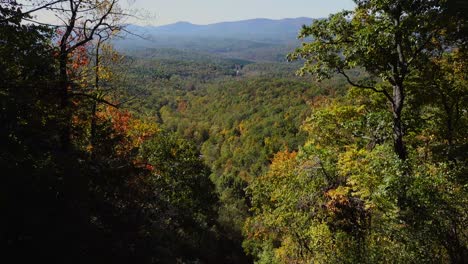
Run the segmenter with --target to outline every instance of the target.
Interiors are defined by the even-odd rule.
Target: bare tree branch
[[[24,12],[19,13],[7,18],[0,20],[0,24],[1,23],[7,22],[11,20],[22,16],[26,16],[30,14],[46,8],[51,8],[51,6],[55,5],[62,2],[64,2],[67,0],[57,0],[52,2],[51,2],[38,7]]]
[[[118,108],[121,104],[122,103],[116,104],[112,103],[102,98],[99,98],[93,95],[94,94],[82,93],[71,93],[70,96],[79,96],[86,97],[92,99],[97,102],[103,103],[107,105],[111,106],[115,108]]]
[[[358,88],[364,89],[368,89],[373,91],[376,92],[384,94],[387,99],[393,104],[394,103],[393,98],[386,90],[382,89],[377,89],[376,87],[359,84],[351,80],[351,78],[347,75],[343,69],[337,68],[337,72],[346,78],[347,82],[351,85]]]

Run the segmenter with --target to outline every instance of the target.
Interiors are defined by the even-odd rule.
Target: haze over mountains
[[[172,24],[157,27],[151,26],[142,27],[136,26],[132,26],[132,30],[150,35],[154,37],[167,35],[174,36],[186,36],[209,37],[232,38],[237,39],[278,42],[279,41],[290,41],[295,39],[302,25],[306,24],[310,25],[314,19],[302,17],[300,18],[290,18],[278,20],[266,19],[262,18],[231,22],[226,22],[204,25],[198,25],[187,22],[179,22]]]
[[[141,37],[127,35],[124,39],[116,41],[116,46],[121,50],[127,51],[132,51],[151,48],[152,49],[172,49],[205,53],[219,55],[223,57],[230,57],[256,61],[279,61],[284,60],[284,56],[298,45],[297,37],[302,25],[308,25],[312,23],[314,19],[310,18],[303,17],[299,18],[290,18],[278,20],[260,18],[233,22],[224,22],[206,25],[198,25],[187,22],[179,22],[172,24],[161,26],[145,26],[129,25],[127,28],[128,31]]]

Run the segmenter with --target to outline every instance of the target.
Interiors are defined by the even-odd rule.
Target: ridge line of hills
[[[170,36],[185,37],[199,37],[221,38],[238,39],[254,41],[268,41],[274,43],[279,42],[292,41],[296,40],[299,32],[302,26],[311,24],[314,20],[313,18],[299,17],[301,18],[289,18],[277,20],[261,18],[228,22],[222,22],[205,25],[199,25],[188,22],[178,22],[171,24],[159,26],[141,26],[130,24],[127,28],[128,31],[151,38],[161,38]]]
[[[199,53],[206,53],[223,57],[235,58],[253,61],[285,61],[285,55],[293,50],[299,43],[297,37],[303,25],[309,25],[316,19],[304,17],[297,18],[273,19],[261,18],[217,23],[205,25],[199,25],[188,22],[179,22],[167,25],[159,26],[148,26],[128,25],[127,30],[135,35],[142,36],[143,38],[130,35],[125,36],[123,39],[116,40],[114,44],[121,51],[153,49],[165,49],[169,48],[184,51],[189,51]]]

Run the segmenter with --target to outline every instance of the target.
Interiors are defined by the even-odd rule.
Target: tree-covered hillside
[[[186,22],[182,22],[158,27],[146,26],[128,25],[125,31],[130,33],[112,41],[118,50],[125,52],[143,52],[148,49],[175,49],[185,52],[194,52],[221,56],[225,58],[236,58],[253,61],[276,62],[285,60],[286,54],[293,51],[298,44],[297,35],[303,25],[310,25],[314,19],[306,18],[276,20],[266,19],[259,19],[231,22],[227,22],[205,25],[196,25]]]
[[[182,23],[158,29],[168,31],[165,37],[132,44],[116,38],[133,27],[125,28],[126,13],[117,0],[103,1],[69,0],[19,2],[8,0],[0,2],[0,161],[3,183],[0,188],[0,208],[2,212],[0,239],[5,257],[17,263],[178,263],[468,263],[468,69],[466,5],[461,1],[417,0],[355,0],[355,9],[337,13],[303,26],[302,19],[277,21],[256,20],[202,27]],[[58,25],[37,24],[36,10],[47,10],[61,19]],[[301,42],[282,35],[268,39],[275,31],[282,32],[300,31]],[[247,32],[261,32],[265,34],[249,38]],[[177,29],[191,33],[175,37]],[[214,38],[210,32],[227,35]]]

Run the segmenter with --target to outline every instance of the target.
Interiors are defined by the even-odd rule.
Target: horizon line
[[[298,19],[313,19],[311,20],[320,19],[322,18],[315,18],[309,17],[302,16],[298,17],[294,17],[274,18],[270,18],[262,17],[234,20],[220,21],[216,22],[203,24],[195,23],[188,21],[178,21],[170,23],[158,25],[154,24],[144,24],[130,23],[127,25],[132,25],[146,27],[159,27],[177,24],[182,23],[188,24],[196,26],[203,26],[219,24],[224,23],[233,23],[246,21],[257,20],[264,20],[277,21],[286,20],[291,19],[289,20]]]

